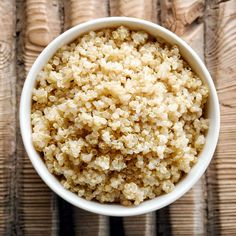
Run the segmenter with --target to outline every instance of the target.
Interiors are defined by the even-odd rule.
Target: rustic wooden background
[[[127,235],[144,236],[161,235],[236,235],[236,88],[236,0],[115,0],[0,0],[0,235],[86,235],[90,236]],[[123,218],[107,217],[86,212],[70,205],[52,193],[35,172],[24,150],[20,135],[18,118],[21,89],[28,71],[37,56],[46,45],[60,33],[77,24],[94,18],[121,15],[143,18],[165,26],[179,35],[192,46],[206,63],[212,75],[217,88],[221,107],[221,135],[214,158],[205,176],[183,197],[172,205],[156,212],[136,217]]]

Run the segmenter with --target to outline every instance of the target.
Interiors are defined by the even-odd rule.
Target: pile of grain
[[[184,173],[188,173],[193,165],[198,159],[198,155],[205,142],[205,133],[208,128],[208,121],[202,117],[204,105],[208,96],[208,89],[182,58],[177,47],[159,43],[145,32],[132,31],[122,26],[116,29],[106,29],[96,32],[91,32],[79,38],[72,43],[59,49],[45,66],[38,76],[36,88],[33,93],[32,113],[33,141],[35,148],[40,152],[50,172],[57,176],[66,188],[89,200],[95,199],[101,202],[119,202],[124,205],[139,204],[146,199],[151,199],[165,192],[171,192]]]

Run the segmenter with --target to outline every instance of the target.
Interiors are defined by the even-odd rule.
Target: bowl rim
[[[32,66],[28,74],[23,87],[20,102],[20,110],[19,114],[21,134],[26,151],[36,171],[41,178],[54,192],[65,200],[77,207],[98,214],[112,216],[132,216],[146,213],[160,209],[172,203],[184,195],[201,177],[204,173],[210,162],[214,153],[218,141],[220,126],[220,112],[218,99],[215,87],[212,79],[205,65],[195,51],[182,39],[167,29],[157,24],[145,20],[128,17],[107,17],[105,18],[99,18],[77,25],[66,31],[53,40],[40,54]],[[90,26],[103,24],[112,22],[120,23],[120,25],[125,23],[130,24],[134,23],[142,25],[142,27],[150,27],[159,32],[171,38],[191,54],[193,58],[204,74],[204,79],[208,82],[211,98],[212,96],[214,110],[216,114],[215,121],[214,136],[211,140],[211,146],[207,152],[208,158],[202,162],[203,166],[199,165],[194,171],[190,170],[189,176],[189,180],[185,181],[186,187],[183,183],[176,192],[176,188],[170,193],[159,196],[151,200],[146,200],[138,206],[130,207],[125,207],[120,205],[99,203],[93,201],[89,201],[79,197],[75,194],[64,188],[60,183],[48,170],[46,166],[35,150],[32,143],[31,136],[31,125],[30,118],[31,104],[33,85],[36,79],[36,75],[41,63],[45,64],[47,62],[43,59],[49,54],[54,54],[56,49],[60,48],[65,43],[61,43],[70,37],[73,42],[71,35],[76,34],[80,35],[81,29],[85,29]],[[197,165],[195,164],[192,170]]]

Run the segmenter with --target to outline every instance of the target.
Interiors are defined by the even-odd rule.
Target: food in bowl
[[[109,28],[86,34],[80,37],[69,44],[61,47],[49,61],[38,75],[32,98],[31,120],[32,124],[32,138],[35,149],[40,153],[49,171],[58,178],[64,187],[84,198],[101,202],[116,202],[126,206],[139,204],[146,199],[151,199],[162,194],[171,192],[175,186],[197,161],[200,153],[205,143],[205,137],[208,127],[208,120],[204,118],[204,107],[208,97],[208,88],[192,70],[188,64],[181,56],[177,46],[171,46],[151,36],[146,32],[131,30],[123,26],[116,28]]]

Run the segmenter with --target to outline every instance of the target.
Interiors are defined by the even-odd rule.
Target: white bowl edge
[[[48,186],[61,197],[72,204],[85,210],[104,215],[117,216],[132,216],[147,213],[164,207],[170,204],[185,194],[200,178],[203,175],[211,160],[215,150],[219,134],[220,124],[220,112],[218,99],[214,84],[208,71],[200,58],[189,45],[173,33],[166,29],[156,24],[140,19],[125,17],[108,17],[94,20],[78,25],[65,32],[52,41],[42,52],[36,60],[29,73],[25,82],[22,92],[20,104],[20,127],[24,145],[28,155],[34,167],[39,175]],[[151,34],[162,38],[172,44],[178,44],[182,55],[194,70],[207,84],[210,90],[209,105],[208,111],[210,122],[210,127],[207,136],[207,140],[203,150],[200,155],[198,161],[187,176],[177,184],[173,192],[159,196],[151,200],[145,201],[138,206],[130,207],[126,207],[116,204],[103,204],[93,201],[89,201],[79,197],[75,194],[65,189],[59,182],[48,170],[39,155],[34,149],[31,138],[31,122],[30,118],[32,89],[34,87],[36,76],[49,59],[61,46],[70,42],[80,35],[93,30],[97,30],[102,28],[115,27],[121,25],[125,25],[131,28],[144,30]]]

